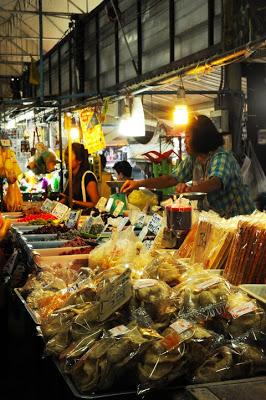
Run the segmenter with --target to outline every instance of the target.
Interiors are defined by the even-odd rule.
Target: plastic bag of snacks
[[[53,150],[49,149],[42,143],[38,143],[36,146],[36,152],[34,156],[30,158],[27,167],[35,173],[36,175],[50,173],[54,171],[57,163],[58,163],[58,160]]]
[[[12,212],[20,210],[22,206],[23,200],[19,187],[17,182],[13,183],[8,183],[8,188],[5,196],[4,199],[6,205],[7,211]]]
[[[151,206],[156,205],[158,204],[158,200],[156,196],[150,191],[146,189],[144,190],[133,190],[128,196],[128,202],[142,210],[143,209],[148,205]]]
[[[89,267],[94,268],[98,267],[101,269],[107,269],[123,263],[134,261],[137,256],[138,256],[143,245],[138,240],[130,226],[129,228],[121,232],[114,232],[110,240],[96,247],[89,255]]]
[[[161,333],[161,339],[151,344],[141,357],[141,361],[138,364],[138,376],[141,383],[139,387],[139,393],[147,390],[150,388],[155,388],[169,383],[174,380],[189,376],[194,370],[202,364],[211,353],[211,350],[219,337],[215,333],[208,330],[195,322],[183,319],[177,319],[166,329]]]
[[[127,325],[119,325],[112,328],[93,344],[91,348],[83,355],[70,372],[70,374],[76,386],[82,393],[92,391],[100,391],[105,390],[111,387],[117,379],[126,379],[131,376],[134,382],[134,374],[131,372],[134,371],[137,359],[149,343],[157,339],[158,335],[156,332],[146,331],[140,328],[133,322]]]
[[[219,332],[228,338],[234,339],[241,338],[246,338],[259,340],[262,336],[266,334],[266,316],[264,310],[257,304],[256,300],[252,299],[241,291],[240,291],[229,294],[227,301],[226,309],[224,314],[208,322],[208,325],[217,332]]]
[[[228,297],[231,292],[231,288],[228,282],[220,276],[214,276],[206,271],[200,272],[202,273],[188,275],[181,284],[176,287],[176,289],[180,298],[181,313],[201,317],[199,316],[208,317],[218,315],[224,312]]]
[[[214,350],[212,354],[208,357],[196,371],[193,379],[193,383],[198,383],[217,382],[234,379],[238,379],[251,377],[266,372],[266,358],[264,353],[261,349],[242,342],[232,342],[225,346],[222,346]]]

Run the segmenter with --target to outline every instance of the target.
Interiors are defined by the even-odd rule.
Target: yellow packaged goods
[[[0,176],[3,177],[7,178],[8,181],[13,182],[18,178],[18,176],[22,174],[22,172],[20,168],[16,159],[14,151],[8,148],[4,148],[0,146]]]
[[[153,193],[148,190],[134,190],[129,194],[128,198],[128,202],[142,210],[143,209],[148,205],[150,206],[157,205],[158,203],[157,197]]]
[[[13,183],[9,183],[8,186],[8,187],[4,200],[6,205],[7,211],[12,212],[13,212],[17,211],[21,209],[23,203],[23,199],[17,182]]]

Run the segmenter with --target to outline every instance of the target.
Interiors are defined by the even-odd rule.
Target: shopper
[[[243,183],[238,164],[232,153],[224,150],[223,145],[223,138],[209,118],[203,115],[193,117],[186,131],[185,144],[188,157],[179,163],[174,175],[170,176],[165,176],[138,181],[126,181],[121,190],[124,192],[128,192],[141,186],[160,189],[176,185],[176,193],[193,192],[203,192],[207,193],[206,200],[203,205],[205,210],[212,209],[222,216],[228,218],[236,215],[249,214],[254,211],[254,206],[252,202],[247,188]],[[186,184],[192,180],[192,185]]]
[[[113,168],[116,172],[117,176],[117,179],[121,181],[129,179],[131,179],[132,171],[132,166],[130,165],[128,161],[120,161],[116,163],[115,163]]]
[[[88,159],[88,152],[81,143],[72,143],[72,174],[73,208],[77,209],[80,208],[92,208],[95,206],[99,199],[98,189],[97,184],[97,179],[94,173],[90,169]],[[69,187],[68,182],[66,188],[64,191],[61,202],[68,204]],[[68,147],[65,151],[65,161],[68,169]]]

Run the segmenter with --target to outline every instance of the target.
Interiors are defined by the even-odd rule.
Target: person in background
[[[90,169],[88,158],[88,152],[81,143],[72,143],[72,179],[73,201],[72,201],[74,209],[83,208],[93,208],[97,203],[99,199],[98,188],[97,183],[97,179],[95,175]],[[60,201],[61,203],[68,204],[69,184],[67,183],[64,193],[61,194],[62,199]],[[68,147],[65,151],[65,161],[68,169]]]
[[[177,167],[174,175],[170,175],[137,181],[126,181],[121,189],[122,192],[129,192],[141,186],[160,189],[176,185],[176,193],[197,192],[202,192],[207,193],[207,198],[203,203],[203,209],[208,210],[210,209],[216,212],[221,216],[227,218],[243,214],[251,214],[255,208],[250,196],[248,189],[243,183],[239,166],[232,153],[227,151],[223,147],[224,141],[222,135],[218,131],[212,121],[207,117],[203,115],[199,115],[192,118],[186,130],[185,144],[188,157],[181,161]],[[192,180],[192,185],[186,184]]]
[[[132,171],[132,167],[129,163],[128,161],[120,161],[116,163],[115,163],[113,167],[113,168],[116,172],[117,176],[117,180],[122,181],[126,180],[131,179]]]
[[[109,198],[111,194],[111,190],[107,183],[105,182],[113,180],[112,179],[112,174],[108,172],[105,170],[107,161],[105,155],[103,154],[101,154],[101,175],[100,190],[100,194],[102,197]]]

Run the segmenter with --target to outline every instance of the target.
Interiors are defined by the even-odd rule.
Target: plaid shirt
[[[187,182],[193,180],[194,184],[200,183],[201,180],[206,180],[212,177],[218,177],[222,182],[222,189],[207,193],[207,198],[210,208],[222,216],[227,218],[239,215],[252,213],[255,208],[251,200],[247,186],[243,184],[240,169],[236,159],[234,157],[231,152],[226,151],[221,147],[212,153],[204,167],[195,157],[189,156],[184,160],[180,162],[175,171],[174,176],[179,183]]]

